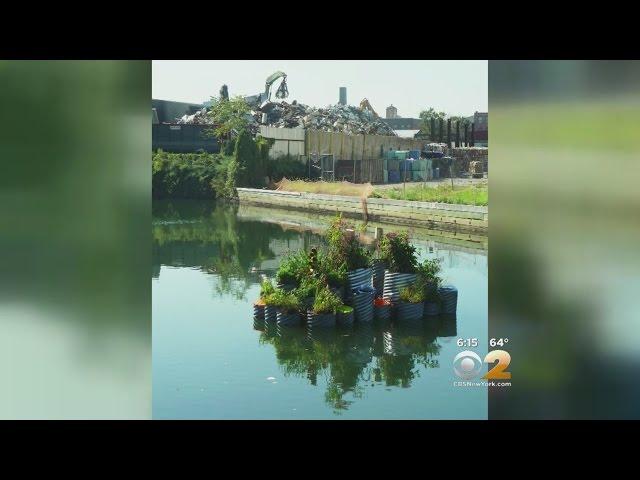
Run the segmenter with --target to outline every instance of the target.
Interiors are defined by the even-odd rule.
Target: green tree
[[[210,133],[222,141],[228,141],[232,132],[239,132],[247,128],[251,108],[240,95],[228,100],[212,97],[212,104],[208,114],[214,125]]]
[[[446,113],[441,111],[439,112],[432,108],[421,111],[419,117],[422,121],[421,133],[433,139],[436,135],[438,126],[440,120],[446,120]],[[432,118],[435,122],[436,132],[431,132],[431,122]]]
[[[231,192],[235,187],[258,187],[263,185],[264,173],[262,166],[262,159],[258,147],[247,129],[241,131],[236,141],[234,155],[229,168],[227,183],[227,191]]]
[[[452,121],[452,125],[455,125],[456,122],[460,122],[461,129],[462,128],[464,128],[464,124],[467,123],[468,123],[468,121],[466,117],[458,116],[451,116],[448,118]]]

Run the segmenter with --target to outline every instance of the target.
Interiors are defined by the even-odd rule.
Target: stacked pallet
[[[384,153],[383,173],[384,183],[395,183],[403,181],[426,181],[433,179],[433,160],[430,158],[420,158],[420,151],[416,150],[400,151],[394,151],[392,150]]]

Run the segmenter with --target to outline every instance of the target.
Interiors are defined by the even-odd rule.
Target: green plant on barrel
[[[316,295],[313,305],[312,309],[315,314],[319,314],[336,313],[337,309],[342,306],[342,302],[337,295],[332,292],[329,288],[325,287],[319,289]]]
[[[426,288],[434,287],[437,289],[442,283],[442,278],[438,275],[441,271],[441,259],[436,258],[431,260],[427,259],[421,264],[417,265],[417,272],[420,280],[425,283]]]
[[[287,255],[280,265],[276,275],[276,280],[282,284],[290,284],[299,285],[302,279],[310,275],[311,272],[309,255],[303,250]]]
[[[408,286],[401,289],[399,295],[401,301],[405,303],[422,303],[425,299],[423,286],[417,283]]]
[[[314,261],[312,264],[312,274],[330,286],[339,288],[345,285],[347,280],[347,266],[345,262],[341,262],[327,253],[322,251],[315,252]]]
[[[262,281],[260,291],[260,299],[264,301],[271,295],[275,292],[275,288],[271,281],[267,279],[266,279]]]
[[[406,233],[387,233],[382,239],[380,243],[380,257],[385,263],[390,272],[397,273],[416,273],[417,268],[416,247],[411,244]]]
[[[307,276],[309,277],[304,277],[299,286],[293,292],[296,296],[301,304],[305,302],[307,299],[315,297],[317,292],[322,286],[321,282],[318,278],[311,276]]]
[[[287,313],[294,313],[300,310],[300,303],[297,297],[291,292],[287,292],[281,289],[275,289],[274,293],[271,294],[266,300],[267,305],[275,307],[282,312]]]
[[[355,231],[352,226],[343,220],[340,213],[331,223],[325,234],[325,238],[327,242],[327,247],[328,255],[337,266],[344,262],[348,272],[362,268],[368,268],[371,264],[371,254],[358,240],[355,235]]]

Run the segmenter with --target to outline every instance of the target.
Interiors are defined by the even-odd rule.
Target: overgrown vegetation
[[[405,188],[401,186],[393,188],[377,188],[371,195],[372,198],[384,198],[400,200],[418,201],[485,206],[488,205],[488,189],[486,184],[467,186],[461,186],[439,185],[435,187],[421,185],[412,185]]]
[[[423,263],[418,265],[417,270],[418,275],[421,281],[428,285],[431,285],[437,287],[441,286],[442,279],[439,275],[441,268],[441,259],[437,258],[431,260],[427,259]]]
[[[301,303],[305,303],[308,299],[313,298],[316,296],[318,290],[322,287],[322,282],[317,278],[312,276],[308,276],[303,278],[298,287],[294,291],[294,293],[297,297]]]
[[[419,283],[416,283],[403,288],[400,290],[399,295],[400,300],[405,303],[420,303],[424,301],[425,296],[424,291],[422,287]]]
[[[246,128],[248,124],[248,117],[251,112],[251,108],[240,95],[231,99],[227,99],[212,97],[212,104],[208,114],[214,124],[211,134],[214,135],[223,142],[231,137],[233,133],[237,134]]]
[[[335,265],[345,264],[347,271],[351,271],[363,268],[368,268],[371,264],[371,254],[358,240],[355,235],[355,230],[352,225],[345,221],[340,213],[331,223],[325,234],[325,237],[328,245],[327,250],[328,256]]]
[[[198,153],[189,153],[181,154],[164,152],[159,150],[152,156],[152,194],[154,198],[195,198],[200,199],[222,197],[227,196],[226,185],[227,172],[232,158],[220,154]]]
[[[359,196],[357,197],[365,198],[369,196],[373,190],[372,184],[355,184],[345,181],[335,182],[300,180],[291,180],[287,176],[287,181],[280,185],[281,190],[300,192],[316,193],[336,195]]]
[[[392,233],[385,234],[380,242],[380,257],[384,262],[390,272],[397,273],[415,273],[417,269],[416,247],[410,243],[407,233]]]
[[[276,274],[276,281],[282,284],[292,284],[299,285],[303,278],[307,277],[309,275],[310,267],[310,261],[309,254],[303,250],[299,250],[301,251],[289,253],[281,263]]]
[[[243,130],[239,135],[236,142],[233,158],[229,166],[226,188],[226,192],[233,192],[236,187],[260,187],[264,186],[264,182],[266,157],[261,150],[257,142],[253,140],[252,136],[248,130]]]
[[[282,312],[289,313],[294,313],[299,311],[301,306],[296,296],[291,292],[286,292],[281,289],[277,289],[264,300],[267,305],[275,307]]]
[[[339,297],[326,286],[317,291],[312,309],[315,314],[319,314],[336,313],[337,309],[343,304]]]
[[[267,298],[274,293],[275,293],[275,288],[271,281],[267,279],[261,283],[260,295],[260,299],[264,301]]]
[[[248,132],[244,131],[230,144],[234,147],[230,155],[223,153],[214,154],[206,153],[170,153],[159,150],[152,155],[152,190],[154,198],[193,198],[200,199],[229,198],[235,196],[235,187],[250,187],[259,188],[265,186],[265,177],[273,162],[268,159],[270,141],[261,137],[254,140]]]
[[[284,155],[273,159],[269,159],[266,163],[266,174],[272,181],[277,182],[285,178],[292,180],[301,179],[306,179],[308,176],[307,166],[297,158],[288,155]]]

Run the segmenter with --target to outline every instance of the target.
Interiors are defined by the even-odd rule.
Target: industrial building
[[[474,146],[483,147],[488,147],[488,112],[475,112],[473,117],[474,131]]]
[[[152,150],[161,149],[168,152],[181,153],[197,152],[201,150],[210,153],[217,153],[220,149],[217,139],[207,134],[211,127],[207,125],[189,124],[177,124],[176,120],[184,115],[191,115],[203,108],[204,104],[199,104],[152,99]]]
[[[392,104],[386,108],[385,117],[383,121],[393,129],[398,136],[405,138],[413,138],[420,131],[422,124],[422,120],[418,118],[403,118],[399,116],[397,108]]]

